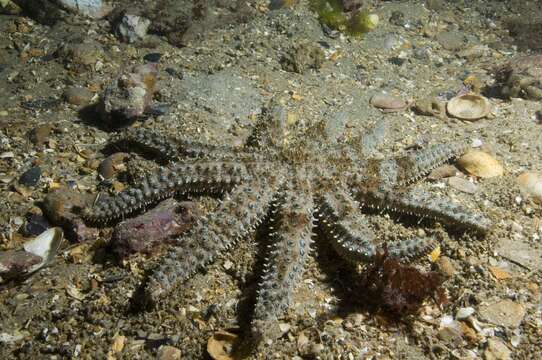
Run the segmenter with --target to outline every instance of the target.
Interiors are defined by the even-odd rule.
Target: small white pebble
[[[483,144],[482,140],[481,140],[477,138],[476,138],[472,140],[472,147],[475,148],[481,147]]]
[[[475,311],[474,308],[470,307],[467,307],[458,309],[456,315],[456,319],[459,320],[465,319],[472,315]]]

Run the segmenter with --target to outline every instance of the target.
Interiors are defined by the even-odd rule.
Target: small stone
[[[487,178],[501,176],[504,174],[504,169],[502,165],[497,160],[487,153],[477,150],[473,150],[468,152],[458,159],[457,164],[466,171],[470,174],[479,177],[483,178]]]
[[[150,53],[146,54],[143,58],[145,61],[153,63],[157,63],[160,61],[162,54],[154,52],[155,53]]]
[[[0,251],[0,279],[7,279],[17,277],[23,275],[27,273],[29,268],[42,262],[43,260],[41,257],[22,250],[10,250],[6,251]]]
[[[122,335],[117,335],[113,338],[113,342],[111,346],[111,351],[114,353],[121,353],[124,348],[126,341],[126,337]]]
[[[78,242],[94,239],[98,236],[98,230],[93,228],[88,228],[79,215],[79,211],[92,203],[93,199],[92,195],[84,195],[68,188],[60,188],[46,195],[43,204],[44,213],[53,225],[61,226],[65,231],[66,236],[73,241]]]
[[[101,0],[56,0],[62,7],[76,13],[90,17],[98,19],[103,17],[109,13],[113,9],[110,5]]]
[[[19,183],[22,185],[31,187],[37,185],[41,177],[42,172],[40,167],[39,166],[35,166],[26,171],[21,175],[19,179]]]
[[[524,172],[518,176],[516,180],[522,193],[527,197],[533,200],[535,203],[542,204],[542,173],[538,172]]]
[[[463,34],[455,31],[448,32],[441,32],[436,35],[436,39],[443,48],[450,51],[456,51],[461,50],[465,42],[465,38]]]
[[[117,34],[121,40],[128,43],[132,43],[143,40],[146,37],[148,28],[151,23],[150,20],[140,16],[128,14],[125,14],[121,19],[117,26],[116,30]]]
[[[50,227],[50,225],[46,218],[41,215],[33,214],[29,214],[27,217],[22,230],[23,235],[28,236],[36,236],[42,233]]]
[[[448,179],[448,183],[451,187],[455,189],[466,193],[473,194],[477,191],[477,186],[471,182],[463,178],[457,177],[458,176],[453,176]]]
[[[127,121],[131,121],[143,115],[145,111],[149,106],[154,92],[158,74],[156,64],[152,63],[148,63],[127,70],[109,84],[104,91],[99,105],[99,109],[102,120],[109,125],[117,126],[122,125]]]
[[[475,311],[475,309],[471,307],[467,307],[458,309],[456,315],[456,319],[458,320],[462,320],[467,318],[472,315]]]
[[[53,125],[49,124],[43,124],[34,128],[30,131],[29,136],[30,141],[36,145],[43,145],[49,138],[49,136],[53,128]]]
[[[68,65],[78,67],[91,67],[95,65],[99,59],[103,58],[103,50],[98,44],[94,43],[68,43],[60,48],[59,55],[64,61]]]
[[[319,70],[325,60],[325,56],[320,46],[307,42],[300,42],[291,47],[281,60],[282,68],[286,71],[294,72],[302,74],[311,69]]]
[[[77,86],[73,86],[66,88],[63,95],[65,100],[70,104],[79,106],[86,105],[92,100],[93,94],[92,92],[85,88]]]
[[[460,341],[462,337],[462,334],[457,323],[455,323],[455,325],[443,327],[438,331],[437,335],[439,339],[447,343],[452,343]]]
[[[487,321],[499,326],[514,328],[519,326],[525,315],[525,308],[522,304],[506,299],[492,304],[481,306],[479,309],[480,316]]]
[[[385,112],[395,112],[405,110],[408,106],[407,102],[397,97],[381,93],[383,94],[376,94],[372,96],[370,100],[370,104],[377,108],[381,109]]]
[[[134,218],[125,221],[119,224],[114,228],[111,242],[113,250],[119,257],[123,258],[135,253],[151,253],[160,245],[172,240],[173,237],[182,233],[189,229],[197,217],[197,209],[194,203],[188,202],[178,203],[175,199],[169,198],[162,202],[158,206],[143,214]]]
[[[440,272],[448,277],[452,277],[455,273],[456,271],[455,267],[452,262],[449,258],[445,256],[441,256],[436,262],[437,265]]]
[[[121,166],[122,162],[128,157],[128,153],[119,153],[121,152],[110,155],[102,161],[98,167],[98,173],[105,179],[109,179],[113,177],[118,171]]]
[[[158,350],[158,359],[161,360],[180,360],[182,355],[182,352],[178,349],[172,346],[166,345],[162,345]]]
[[[502,341],[495,337],[493,337],[487,340],[487,347],[484,352],[484,360],[508,360],[512,358],[512,353]]]

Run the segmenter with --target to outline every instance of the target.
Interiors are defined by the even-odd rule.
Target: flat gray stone
[[[493,324],[504,327],[515,328],[519,326],[525,315],[525,308],[523,305],[508,299],[507,299],[487,305],[482,305],[479,309],[479,314],[482,319]]]

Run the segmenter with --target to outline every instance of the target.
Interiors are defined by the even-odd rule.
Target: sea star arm
[[[164,163],[168,163],[177,159],[181,156],[185,156],[197,158],[222,159],[232,152],[234,148],[225,146],[206,144],[186,139],[171,138],[147,129],[140,128],[138,129],[129,129],[122,132],[113,138],[108,147],[119,150],[132,151],[136,151]]]
[[[491,226],[491,221],[483,215],[475,213],[460,205],[452,202],[446,198],[441,198],[413,189],[403,192],[380,189],[376,191],[362,189],[358,189],[357,195],[357,199],[362,205],[371,207],[414,216],[421,218],[429,218],[443,223],[447,225],[453,225],[476,231],[482,233],[488,232]]]
[[[84,210],[82,215],[87,222],[95,224],[107,223],[121,219],[138,210],[163,199],[172,196],[176,193],[192,193],[196,192],[207,193],[219,193],[230,190],[234,186],[250,178],[246,168],[243,164],[231,162],[198,161],[198,162],[180,164],[171,169],[162,168],[155,174],[147,175],[140,179],[137,185],[124,190],[117,195],[107,198]]]
[[[283,191],[284,196],[276,213],[278,218],[272,219],[274,232],[271,234],[273,243],[265,264],[264,272],[257,296],[252,327],[252,332],[255,338],[259,340],[263,338],[274,338],[278,335],[277,326],[277,320],[287,309],[291,301],[293,292],[302,275],[310,250],[314,207],[310,185],[304,177],[297,177],[289,183]]]
[[[377,243],[374,232],[359,209],[359,205],[345,188],[339,187],[334,193],[328,192],[321,197],[319,203],[319,220],[322,230],[331,243],[333,247],[340,256],[351,263],[368,262],[373,260],[377,254],[386,252],[390,256],[399,258],[403,260],[409,260],[420,256],[434,246],[432,239],[423,237],[414,237],[391,243]]]
[[[219,254],[231,248],[238,240],[254,230],[264,217],[282,179],[280,174],[264,176],[259,176],[251,181],[236,187],[222,202],[217,209],[204,218],[199,220],[189,234],[178,240],[178,244],[166,253],[157,269],[150,275],[145,288],[146,300],[153,302],[161,295],[168,292],[174,285],[187,279],[200,268],[211,262]]]

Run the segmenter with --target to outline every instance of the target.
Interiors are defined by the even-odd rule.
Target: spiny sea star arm
[[[287,309],[291,301],[293,292],[303,273],[306,261],[309,256],[313,223],[313,213],[314,209],[311,189],[306,177],[299,176],[287,184],[283,192],[284,196],[276,212],[277,218],[273,220],[272,246],[265,264],[264,272],[257,296],[252,327],[252,335],[257,339],[275,338],[281,332],[277,330],[277,320]]]
[[[145,288],[146,300],[152,302],[171,289],[174,285],[187,279],[199,269],[212,261],[219,254],[229,249],[239,239],[252,232],[266,214],[276,192],[282,181],[281,173],[272,175],[260,176],[247,183],[237,186],[222,202],[213,212],[204,218],[200,219],[188,235],[179,239],[177,244],[164,256],[158,268],[150,275]]]
[[[94,224],[103,224],[121,219],[138,210],[163,199],[172,196],[176,193],[192,193],[196,192],[209,193],[218,193],[229,190],[234,186],[251,178],[243,164],[228,162],[217,162],[211,161],[206,162],[181,163],[171,169],[161,168],[157,174],[147,175],[140,179],[137,185],[124,190],[117,195],[107,198],[84,210],[82,214],[85,221]]]
[[[415,237],[387,244],[376,242],[375,236],[366,219],[360,211],[358,204],[345,188],[340,187],[333,193],[326,193],[319,200],[319,220],[322,230],[340,256],[351,263],[367,262],[372,261],[377,254],[386,251],[389,256],[395,257],[405,260],[413,259],[427,252],[434,244],[431,238]]]
[[[155,159],[165,163],[173,161],[177,159],[181,156],[187,156],[197,158],[204,158],[219,159],[224,158],[233,151],[232,147],[214,145],[206,144],[185,139],[171,138],[147,129],[140,128],[138,129],[129,129],[120,133],[114,137],[108,146],[112,148],[119,149],[126,151],[136,151],[146,155],[150,155]]]
[[[421,150],[415,151],[403,157],[397,158],[395,160],[399,168],[398,179],[399,185],[409,184],[414,182],[426,175],[432,170],[453,158],[454,158],[465,153],[468,148],[468,144],[461,142],[454,142],[456,143],[438,144],[430,146]]]
[[[465,152],[469,148],[465,144],[459,143],[452,143],[448,144],[439,144],[428,147],[422,150],[416,151],[403,156],[389,159],[371,159],[364,161],[360,167],[362,171],[351,175],[349,181],[355,188],[375,188],[384,187],[388,188],[407,185],[426,175],[432,170],[447,161]]]
[[[452,202],[446,198],[441,198],[413,189],[404,192],[394,191],[389,191],[382,189],[374,191],[363,189],[359,189],[357,193],[357,199],[362,205],[418,217],[432,219],[448,225],[453,225],[476,231],[482,233],[488,232],[491,226],[491,221],[483,215],[475,213],[460,205]]]
[[[318,214],[320,227],[338,254],[347,261],[354,263],[370,261],[376,254],[378,250],[374,244],[375,236],[366,219],[359,210],[359,205],[348,193],[345,189],[339,189],[333,193],[329,192],[325,193],[318,201]]]

